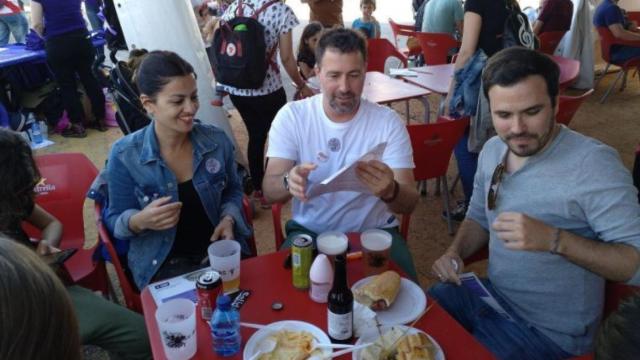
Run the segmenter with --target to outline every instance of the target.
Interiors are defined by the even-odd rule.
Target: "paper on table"
[[[509,320],[514,321],[513,319],[501,305],[497,301],[493,296],[486,288],[482,283],[475,273],[469,272],[471,273],[465,273],[458,275],[463,285],[470,291],[474,294],[478,296],[487,304],[492,308],[499,314]]]
[[[385,141],[377,145],[351,164],[346,165],[335,173],[319,183],[314,184],[310,183],[306,194],[309,199],[329,192],[346,191],[350,191],[366,193],[370,193],[370,190],[363,184],[359,180],[356,175],[356,167],[358,162],[364,162],[372,160],[381,160],[383,154],[387,144]]]
[[[153,283],[148,286],[151,294],[157,306],[172,299],[179,298],[183,298],[191,300],[195,303],[197,301],[195,289],[195,284],[199,276],[204,272],[211,269],[207,267],[202,269],[176,277]]]

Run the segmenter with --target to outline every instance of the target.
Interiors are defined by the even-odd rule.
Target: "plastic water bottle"
[[[35,144],[39,144],[43,142],[43,138],[42,133],[40,127],[33,114],[34,113],[30,113],[27,120],[27,124],[30,137],[31,137],[31,141]]]
[[[222,294],[218,296],[216,303],[216,308],[212,316],[211,323],[211,331],[213,342],[213,347],[216,354],[225,357],[234,355],[240,351],[241,344],[240,325],[240,319],[239,312],[231,306],[231,299],[226,295]]]

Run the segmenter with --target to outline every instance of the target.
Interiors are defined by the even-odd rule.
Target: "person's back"
[[[624,62],[631,59],[640,58],[640,33],[635,29],[626,29],[627,22],[623,12],[617,4],[618,0],[604,0],[596,9],[593,19],[594,26],[608,29],[616,39],[631,42],[636,42],[638,45],[621,45],[615,44],[611,46],[610,53],[610,57],[613,62]]]
[[[430,0],[425,6],[421,31],[423,32],[436,33],[448,33],[455,36],[456,30],[461,30],[461,24],[463,20],[463,11],[462,4],[457,0]]]
[[[81,9],[81,0],[68,0],[64,1],[54,0],[35,0],[42,5],[46,25],[45,26],[44,36],[48,39],[73,31],[87,29]]]
[[[536,34],[553,31],[566,31],[570,29],[573,13],[573,3],[569,0],[546,0],[543,4],[539,15],[536,22],[540,22],[541,24],[539,30],[537,27],[535,21],[533,27]]]

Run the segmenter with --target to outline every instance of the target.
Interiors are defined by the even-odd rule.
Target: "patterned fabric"
[[[286,34],[299,24],[297,17],[289,6],[283,3],[278,2],[270,6],[258,15],[258,20],[265,28],[265,41],[267,48],[267,53],[271,54],[273,48],[278,46],[278,42],[280,35]],[[272,53],[271,63],[276,64],[269,66],[263,85],[258,89],[240,89],[223,84],[220,84],[226,92],[239,96],[260,96],[270,94],[282,88],[282,81],[280,76],[276,58],[278,52],[277,50]],[[255,11],[270,0],[244,0],[244,16],[251,16],[253,13],[252,6]],[[238,0],[236,0],[228,7],[222,16],[222,19],[227,21],[235,17],[235,12],[238,5]]]

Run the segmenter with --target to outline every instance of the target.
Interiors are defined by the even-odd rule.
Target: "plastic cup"
[[[224,293],[232,293],[239,290],[240,280],[240,272],[241,246],[236,240],[219,240],[208,246],[208,252],[211,268],[221,274]]]
[[[157,309],[155,315],[166,357],[170,360],[184,360],[189,359],[194,356],[197,350],[197,346],[195,305],[191,300],[185,299],[174,299],[160,305]]]
[[[385,231],[378,229],[373,229],[362,232],[361,236],[361,242],[363,254],[362,260],[363,262],[364,272],[367,276],[379,274],[387,270],[389,266],[389,255],[392,242],[392,235]]]
[[[319,234],[316,240],[318,251],[330,257],[335,257],[336,255],[343,254],[346,252],[348,245],[348,238],[344,233],[336,231],[330,231]]]

